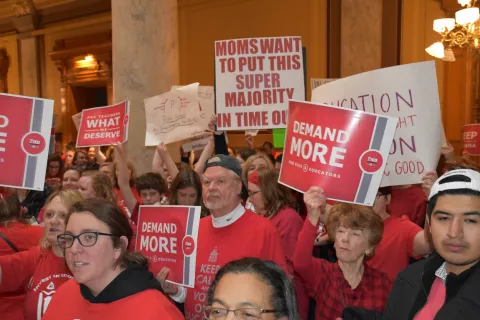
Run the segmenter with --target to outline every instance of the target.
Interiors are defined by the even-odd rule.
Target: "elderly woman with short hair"
[[[304,281],[310,296],[316,300],[316,319],[336,319],[342,317],[343,309],[347,307],[359,307],[383,312],[391,286],[387,275],[369,267],[364,261],[374,254],[375,246],[380,242],[383,232],[383,221],[370,207],[341,203],[334,205],[329,212],[327,217],[325,212],[326,198],[324,191],[318,187],[311,187],[305,195],[305,203],[307,207],[308,216],[299,235],[294,258],[294,269]],[[333,239],[338,261],[335,263],[311,257],[319,222],[326,223],[330,239]]]

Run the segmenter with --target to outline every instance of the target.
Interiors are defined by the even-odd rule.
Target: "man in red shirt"
[[[371,259],[367,261],[368,265],[387,274],[392,282],[394,282],[399,272],[406,268],[409,264],[410,258],[421,257],[430,253],[432,248],[427,236],[423,229],[416,224],[409,220],[408,216],[396,216],[387,209],[392,197],[392,187],[383,187],[378,190],[376,199],[372,209],[384,220],[384,230],[382,239],[375,249],[375,253]]]
[[[280,237],[276,229],[270,221],[245,209],[242,204],[242,195],[247,191],[241,180],[242,169],[238,160],[230,156],[222,155],[215,155],[207,161],[202,179],[203,188],[202,193],[204,205],[210,210],[211,215],[200,220],[196,261],[196,280],[195,287],[188,290],[165,281],[169,271],[168,269],[163,269],[158,276],[164,290],[177,302],[185,302],[185,319],[202,319],[207,296],[208,289],[218,270],[226,263],[244,257],[256,257],[261,259],[274,261],[287,271],[284,254],[282,250]]]

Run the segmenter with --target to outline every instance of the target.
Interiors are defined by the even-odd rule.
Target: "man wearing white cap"
[[[427,219],[429,220],[434,247],[436,252],[427,259],[412,265],[403,271],[399,273],[389,298],[383,319],[413,319],[417,320],[434,319],[459,319],[466,320],[480,318],[480,239],[480,173],[467,169],[449,171],[435,182],[430,192]]]

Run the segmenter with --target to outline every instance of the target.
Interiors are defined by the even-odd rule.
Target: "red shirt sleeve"
[[[410,219],[406,216],[402,216],[401,218],[401,222],[403,223],[400,224],[401,230],[401,234],[405,235],[406,242],[407,248],[407,252],[410,257],[414,257],[414,240],[417,234],[423,230],[421,227],[409,220]]]
[[[14,291],[24,285],[33,274],[42,254],[39,245],[27,251],[17,253],[10,255],[0,257],[0,267],[2,270],[0,286],[0,293]]]
[[[312,256],[312,253],[315,239],[317,235],[317,227],[311,224],[311,223],[307,216],[304,223],[303,228],[299,235],[294,256],[294,266],[295,270],[301,279],[304,281],[306,289],[310,296],[316,296],[320,283],[327,277],[331,275],[332,264],[325,260],[321,259],[317,259]]]
[[[266,228],[265,237],[263,242],[264,244],[261,257],[262,256],[264,260],[270,260],[276,263],[288,274],[288,271],[286,266],[285,257],[281,244],[281,240],[278,232],[274,226],[270,222],[265,219],[265,221],[269,228]]]
[[[303,221],[299,215],[292,208],[282,209],[283,210],[291,210],[291,212],[285,212],[275,223],[272,218],[272,221],[276,226],[280,236],[283,250],[286,258],[287,267],[290,274],[294,273],[293,272],[293,259],[298,238],[298,234],[299,234],[301,230],[303,225]],[[277,213],[278,215],[282,213]]]

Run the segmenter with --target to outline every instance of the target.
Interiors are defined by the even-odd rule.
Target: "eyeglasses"
[[[260,192],[261,191],[249,191],[248,193],[249,197],[251,197]]]
[[[92,232],[83,232],[75,236],[71,234],[62,234],[57,236],[57,240],[59,245],[62,249],[71,248],[75,240],[78,239],[78,242],[84,247],[91,247],[95,245],[98,239],[99,234],[100,235],[114,237],[116,237],[112,234],[97,232]]]
[[[276,310],[268,310],[257,308],[242,308],[231,310],[222,308],[218,308],[209,306],[204,307],[204,319],[223,319],[227,317],[228,313],[233,312],[236,318],[242,320],[261,319],[261,315],[265,313],[276,313]]]

